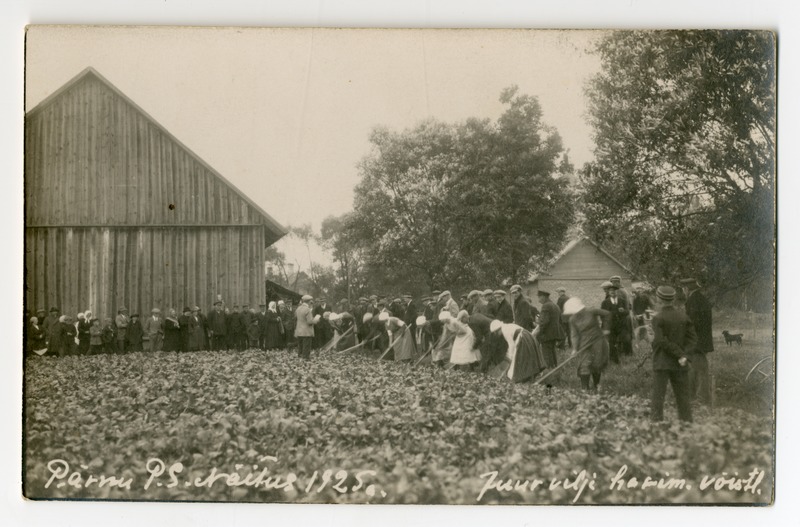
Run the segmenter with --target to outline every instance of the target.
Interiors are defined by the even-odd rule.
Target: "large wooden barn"
[[[25,226],[26,308],[32,310],[58,307],[68,315],[89,309],[98,316],[111,316],[123,305],[131,312],[148,313],[154,306],[163,309],[197,305],[207,312],[219,294],[227,304],[246,302],[256,306],[265,300],[263,249],[287,233],[276,221],[97,72],[89,67],[27,113],[25,132]]]
[[[535,300],[540,289],[550,292],[552,300],[556,299],[555,289],[561,286],[567,288],[567,295],[581,298],[586,305],[598,307],[605,297],[600,285],[612,276],[620,276],[622,285],[631,291],[631,285],[636,279],[635,275],[615,257],[589,238],[581,237],[569,242],[553,260],[546,270],[531,276],[524,289],[527,295]]]

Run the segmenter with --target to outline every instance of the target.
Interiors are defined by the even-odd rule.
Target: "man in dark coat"
[[[566,347],[570,348],[572,347],[571,338],[571,333],[569,325],[569,316],[564,314],[564,305],[569,298],[564,287],[561,286],[555,289],[559,296],[556,301],[556,304],[562,314],[561,320],[562,328],[565,336],[565,340],[563,340],[559,343],[559,347],[563,349]]]
[[[689,391],[688,366],[688,357],[692,355],[697,344],[697,336],[692,323],[686,315],[674,307],[675,290],[668,286],[659,286],[656,292],[660,310],[654,317],[652,323],[654,338],[652,343],[653,353],[654,384],[652,397],[651,418],[654,422],[663,420],[663,406],[666,393],[667,381],[671,383],[676,400],[679,418],[684,421],[692,422],[691,401]]]
[[[190,341],[194,324],[192,320],[191,308],[187,306],[183,308],[182,314],[178,318],[178,322],[180,329],[180,346],[179,351],[186,352],[190,350]]]
[[[235,349],[240,351],[244,351],[244,342],[246,338],[246,327],[243,322],[242,315],[238,305],[234,305],[231,313],[227,315],[226,319],[227,325],[228,349]]]
[[[496,300],[494,296],[494,292],[490,289],[485,289],[482,293],[483,298],[487,305],[485,315],[493,319],[497,317],[497,311],[498,305]]]
[[[540,342],[545,361],[546,367],[553,368],[557,365],[556,344],[564,338],[563,330],[561,324],[561,312],[555,303],[550,300],[550,293],[541,289],[537,294],[540,303],[542,307],[539,319],[539,325],[533,333],[534,337]]]
[[[208,316],[208,328],[213,350],[223,350],[227,349],[227,320],[222,308],[222,301],[218,301],[214,303],[214,307]]]
[[[416,320],[418,316],[418,308],[410,293],[403,294],[403,300],[405,304],[402,319],[405,324],[409,327],[413,334],[416,327]]]
[[[608,288],[608,297],[601,303],[601,309],[611,313],[611,324],[609,340],[610,350],[610,360],[618,365],[620,361],[620,356],[624,351],[624,345],[627,340],[629,344],[631,336],[629,332],[629,308],[623,299],[617,296],[617,287],[612,285]]]
[[[513,285],[510,290],[513,301],[513,322],[532,333],[535,326],[535,319],[539,312],[529,304],[523,295],[521,286],[517,285]]]
[[[496,318],[498,320],[505,323],[514,323],[514,316],[513,309],[506,299],[506,291],[499,289],[494,292],[494,296],[497,303]]]
[[[697,344],[694,351],[689,357],[691,366],[689,371],[690,395],[706,405],[711,403],[711,391],[709,377],[708,362],[706,354],[714,351],[712,335],[712,313],[710,303],[702,293],[696,279],[686,279],[681,282],[686,289],[686,299],[685,310],[695,329],[697,336]]]

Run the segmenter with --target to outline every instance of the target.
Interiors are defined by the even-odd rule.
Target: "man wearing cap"
[[[694,326],[697,336],[697,344],[693,354],[689,358],[691,365],[689,376],[691,397],[705,404],[711,404],[711,391],[709,377],[708,362],[706,354],[714,351],[712,335],[712,313],[711,306],[708,300],[702,293],[696,279],[692,278],[680,281],[685,289],[686,302],[685,307],[686,314]]]
[[[490,289],[486,289],[481,293],[483,298],[487,305],[486,309],[488,312],[487,316],[493,319],[495,319],[497,315],[498,304],[494,296],[494,291]]]
[[[493,292],[497,304],[496,315],[496,319],[507,324],[513,323],[514,317],[513,309],[506,299],[506,291],[499,289]]]
[[[358,298],[358,303],[353,310],[354,322],[356,326],[355,332],[358,337],[360,343],[364,338],[366,336],[364,319],[364,315],[367,311],[368,305],[368,299],[362,296]]]
[[[651,413],[652,421],[663,421],[663,408],[667,383],[671,384],[676,400],[679,420],[692,422],[691,403],[689,389],[688,367],[689,363],[688,358],[694,351],[697,344],[697,336],[693,325],[688,316],[674,307],[675,290],[668,286],[659,286],[656,292],[659,310],[652,322],[654,337],[652,342],[654,379]]]
[[[438,298],[438,302],[442,307],[442,311],[448,311],[454,319],[458,314],[460,310],[458,304],[452,299],[451,294],[449,290],[444,290],[446,291],[441,292]]]
[[[539,311],[532,307],[522,293],[522,287],[516,284],[511,287],[510,291],[513,301],[513,322],[528,331],[533,331],[535,324],[535,319]]]
[[[144,338],[148,342],[147,351],[153,352],[157,351],[161,351],[163,343],[164,328],[164,324],[160,309],[154,307],[151,311],[151,315],[146,318],[143,323]]]
[[[212,350],[223,350],[227,349],[227,325],[226,316],[223,310],[223,302],[218,300],[214,304],[213,310],[209,313],[208,318],[209,335],[212,340]]]
[[[127,330],[130,320],[127,309],[124,307],[119,307],[117,315],[115,319],[116,333],[116,341],[117,351],[120,353],[124,353],[127,349],[128,344],[127,339]]]
[[[307,360],[310,359],[310,355],[313,343],[315,331],[314,325],[321,319],[321,315],[318,320],[313,313],[309,303],[314,299],[309,295],[303,295],[300,304],[295,312],[296,321],[296,325],[294,334],[298,342],[298,355],[302,358]]]
[[[556,343],[564,338],[561,322],[561,313],[556,304],[550,300],[550,293],[540,289],[537,294],[539,302],[542,306],[542,310],[539,318],[539,326],[534,330],[533,335],[540,342],[545,361],[545,365],[550,368],[557,367]]]

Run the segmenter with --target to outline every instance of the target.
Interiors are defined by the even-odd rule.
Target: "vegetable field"
[[[285,502],[412,503],[769,503],[772,497],[773,425],[771,413],[758,414],[733,407],[695,408],[695,424],[678,424],[670,391],[664,424],[648,421],[649,400],[640,394],[614,396],[611,384],[623,368],[636,372],[633,362],[614,373],[600,395],[589,395],[573,388],[574,371],[568,369],[552,389],[530,384],[514,385],[471,372],[408,366],[363,355],[326,352],[306,362],[289,352],[134,353],[126,355],[28,359],[26,366],[24,491],[29,498],[54,498]]]

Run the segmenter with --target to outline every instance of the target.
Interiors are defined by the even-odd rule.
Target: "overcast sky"
[[[377,124],[401,131],[429,117],[451,122],[473,117],[497,118],[503,110],[498,100],[502,88],[515,84],[525,93],[540,97],[545,121],[558,129],[576,167],[591,159],[591,131],[585,122],[584,81],[598,69],[599,61],[586,50],[601,33],[581,31],[463,30],[211,29],[37,27],[28,31],[26,55],[26,109],[30,109],[89,65],[98,71],[283,225],[311,224],[317,231],[323,218],[352,210],[352,191],[359,179],[355,164],[369,151],[368,133]]]

